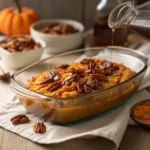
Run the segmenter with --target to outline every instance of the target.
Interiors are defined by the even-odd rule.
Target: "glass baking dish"
[[[77,50],[60,54],[53,56],[47,58],[32,64],[20,70],[12,75],[11,82],[11,88],[17,95],[21,103],[26,109],[29,112],[48,121],[61,124],[81,120],[85,120],[90,117],[97,115],[110,110],[124,103],[133,97],[137,90],[139,86],[142,77],[147,67],[147,57],[143,54],[134,50],[127,48],[115,46],[110,46],[106,47],[102,47],[92,48]],[[51,69],[55,66],[60,64],[64,64],[82,60],[84,58],[89,58],[92,57],[96,57],[100,59],[103,59],[117,63],[122,63],[129,68],[135,72],[135,75],[127,80],[109,88],[86,94],[81,94],[83,95],[70,98],[59,98],[47,96],[34,92],[24,87],[25,83],[26,85],[27,80],[40,73],[49,69]]]

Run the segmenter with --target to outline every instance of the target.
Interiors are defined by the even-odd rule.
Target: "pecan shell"
[[[38,133],[42,133],[46,132],[46,126],[43,124],[45,123],[39,122],[37,123],[33,126],[33,128],[34,132]]]
[[[18,115],[12,118],[11,119],[12,124],[16,125],[25,123],[29,122],[29,118],[25,115],[21,114],[22,115]]]

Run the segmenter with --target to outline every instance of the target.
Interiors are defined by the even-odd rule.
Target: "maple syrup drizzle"
[[[113,47],[113,42],[114,38],[113,40],[114,36],[115,28],[112,28],[112,43],[111,43]],[[111,63],[112,61],[112,49],[111,51]]]

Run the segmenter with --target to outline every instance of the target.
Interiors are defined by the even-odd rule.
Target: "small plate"
[[[143,100],[139,102],[132,106],[131,111],[130,109],[130,114],[133,120],[138,123],[146,127],[149,127],[150,129],[150,123],[146,123],[139,119],[134,115],[133,111],[135,107],[143,104],[147,102],[150,102],[150,99],[146,99],[148,100]]]

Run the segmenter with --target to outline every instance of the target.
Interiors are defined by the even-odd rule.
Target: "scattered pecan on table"
[[[37,123],[33,126],[33,128],[34,132],[38,133],[42,133],[46,132],[46,126],[43,124],[45,123],[39,122]]]
[[[48,74],[48,76],[44,78],[40,81],[40,84],[46,84],[51,82],[54,81],[58,80],[60,77],[59,73],[54,71],[50,71]]]
[[[29,118],[25,115],[21,114],[22,115],[18,115],[12,118],[11,119],[12,124],[15,125],[21,124],[29,122]]]
[[[0,76],[0,81],[2,81],[6,83],[10,83],[10,79],[11,77],[10,73],[5,73],[3,69],[2,68],[1,66],[0,69],[2,73]]]

